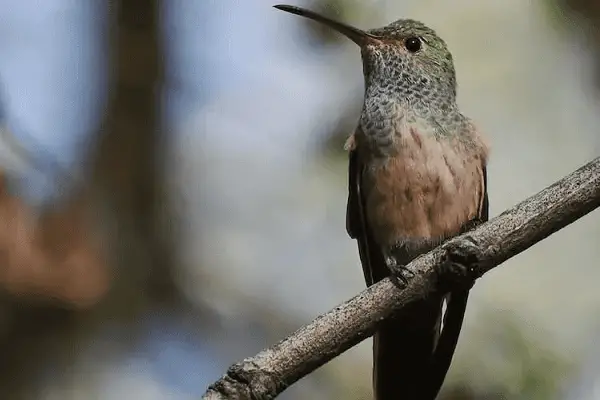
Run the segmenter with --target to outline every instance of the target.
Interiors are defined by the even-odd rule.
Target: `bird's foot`
[[[391,274],[390,277],[393,281],[400,282],[404,285],[408,285],[408,280],[414,277],[414,273],[404,265],[398,263],[395,257],[391,256],[386,256],[386,264]]]
[[[474,267],[479,263],[481,250],[476,241],[471,236],[467,236],[459,242],[451,242],[443,246],[445,253],[442,258],[442,263],[438,271],[441,278],[441,285],[444,291],[451,291],[459,289],[468,290],[472,288],[477,278]]]

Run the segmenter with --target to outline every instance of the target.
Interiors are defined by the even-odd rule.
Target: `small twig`
[[[458,253],[467,254],[473,258],[472,268],[475,276],[479,276],[600,206],[600,157],[591,162],[549,187],[474,230],[452,240],[415,260],[407,266],[415,274],[404,289],[400,290],[389,279],[385,279],[319,317],[275,345],[230,367],[225,376],[209,386],[202,399],[272,399],[301,378],[374,333],[378,324],[394,312],[426,296],[435,289],[439,268],[449,255]]]

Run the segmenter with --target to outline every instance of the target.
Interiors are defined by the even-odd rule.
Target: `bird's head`
[[[411,19],[400,19],[383,27],[365,31],[331,19],[306,9],[287,5],[276,5],[275,8],[314,20],[324,24],[346,36],[361,48],[366,87],[372,86],[384,92],[411,100],[446,105],[454,103],[456,95],[456,78],[452,56],[445,42],[433,30],[422,23]]]

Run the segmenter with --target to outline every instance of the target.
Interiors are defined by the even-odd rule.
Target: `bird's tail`
[[[425,300],[403,310],[401,314],[383,321],[374,337],[373,351],[374,355],[373,369],[374,399],[379,400],[431,400],[435,399],[443,383],[453,355],[462,323],[468,292],[452,295],[448,304],[443,332],[440,337],[443,298],[439,296]]]

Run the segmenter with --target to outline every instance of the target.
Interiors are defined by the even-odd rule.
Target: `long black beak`
[[[275,5],[274,8],[314,20],[324,24],[346,36],[361,47],[371,42],[378,40],[379,38],[364,31],[346,24],[332,20],[312,11],[298,7],[289,5]]]

